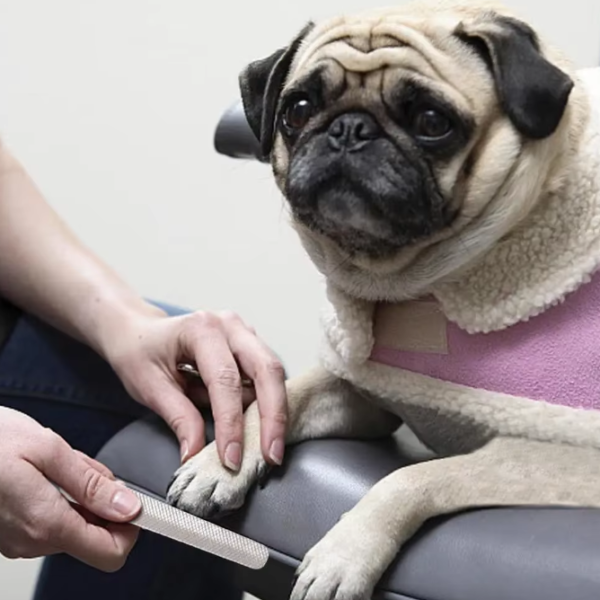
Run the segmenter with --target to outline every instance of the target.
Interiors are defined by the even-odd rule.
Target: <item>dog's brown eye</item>
[[[418,113],[415,117],[413,127],[414,134],[418,137],[428,140],[435,140],[446,136],[452,129],[452,121],[442,113],[434,109],[428,109]]]
[[[284,112],[283,117],[284,126],[289,130],[295,132],[300,130],[305,127],[312,116],[313,112],[313,107],[310,101],[305,98],[298,98],[289,103]]]

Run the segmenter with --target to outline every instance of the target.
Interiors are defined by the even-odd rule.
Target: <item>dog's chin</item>
[[[326,240],[337,248],[341,255],[355,263],[373,265],[395,259],[401,255],[411,256],[413,249],[426,247],[428,240],[434,241],[440,232],[444,230],[451,224],[452,216],[445,211],[427,218],[422,211],[406,209],[400,219],[397,214],[389,214],[381,204],[381,198],[374,198],[360,185],[351,186],[329,184],[313,191],[309,198],[298,195],[290,203],[294,219],[297,223]],[[386,201],[395,206],[406,204],[406,199],[401,197],[395,199],[390,197]]]
[[[325,238],[347,256],[357,260],[365,259],[371,261],[386,260],[430,237],[436,228],[432,224],[418,220],[414,223],[407,222],[402,226],[395,226],[384,214],[380,215],[374,210],[368,208],[370,203],[348,191],[342,192],[335,189],[330,189],[314,196],[312,206],[293,209],[294,218],[300,224]]]

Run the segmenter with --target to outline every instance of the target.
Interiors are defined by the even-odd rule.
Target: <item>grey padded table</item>
[[[600,600],[600,511],[581,509],[510,509],[502,508],[473,511],[432,522],[401,552],[381,583],[379,598],[400,600]],[[414,461],[399,436],[377,442],[327,440],[306,442],[289,449],[284,467],[272,473],[265,485],[252,491],[244,508],[232,515],[216,520],[222,525],[267,545],[272,553],[268,565],[261,572],[240,568],[246,590],[264,600],[287,600],[295,569],[305,552],[378,480],[391,471]],[[157,417],[134,422],[110,440],[98,455],[98,459],[114,471],[117,476],[141,489],[163,498],[173,473],[180,463],[177,440]]]
[[[600,511],[583,509],[539,508],[500,508],[466,512],[429,522],[400,553],[380,583],[377,598],[393,600],[600,600]],[[328,440],[306,442],[288,449],[284,466],[270,475],[265,486],[252,490],[245,506],[238,512],[218,520],[222,525],[267,545],[270,550],[270,560],[262,571],[239,569],[245,589],[263,600],[284,600],[288,598],[295,569],[308,549],[380,479],[390,472],[423,457],[402,428],[395,437],[375,442]],[[178,445],[173,435],[158,418],[153,417],[132,423],[107,443],[98,456],[117,476],[143,490],[162,498],[179,463]],[[215,147],[220,154],[239,159],[256,159],[257,145],[238,102],[225,112],[216,130]]]

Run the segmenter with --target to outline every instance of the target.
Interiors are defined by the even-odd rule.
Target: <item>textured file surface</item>
[[[268,551],[266,547],[254,541],[205,520],[201,519],[145,494],[132,490],[139,498],[142,504],[142,510],[136,519],[131,522],[142,528],[189,545],[252,569],[262,569],[268,560]]]
[[[174,507],[162,501],[128,486],[131,491],[139,498],[142,506],[140,513],[131,523],[141,528],[188,545],[252,569],[262,569],[266,564],[269,558],[269,552],[267,547],[255,541]],[[60,488],[58,488],[65,497],[71,502],[77,503],[70,495]]]

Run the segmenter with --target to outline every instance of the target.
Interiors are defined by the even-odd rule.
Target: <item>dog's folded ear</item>
[[[476,19],[462,22],[455,31],[458,37],[477,51],[487,63],[493,74],[497,91],[503,108],[513,124],[522,135],[534,139],[543,139],[554,133],[561,121],[574,83],[568,75],[543,56],[536,33],[526,24],[516,19],[501,16],[494,13],[487,13]]]
[[[275,123],[275,115],[282,88],[294,58],[303,40],[314,27],[313,23],[309,22],[305,26],[287,47],[276,51],[268,57],[251,62],[241,73],[239,77],[239,83],[244,111],[250,127],[260,143],[262,159],[267,160],[272,148]]]

